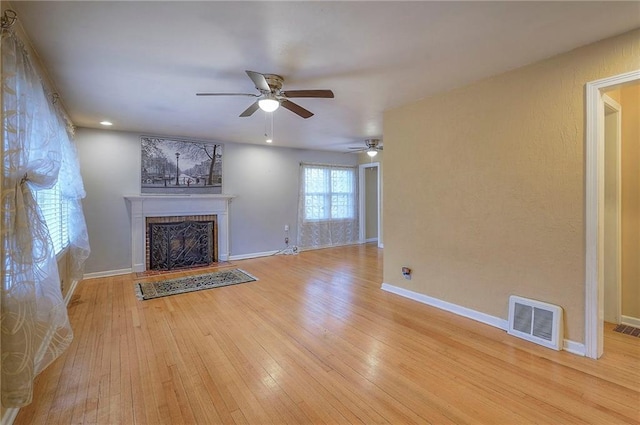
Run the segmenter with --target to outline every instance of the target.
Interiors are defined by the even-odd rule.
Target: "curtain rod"
[[[71,135],[75,135],[75,126],[67,113],[62,101],[58,92],[49,89],[54,87],[52,81],[44,68],[37,58],[29,60],[33,63],[34,59],[39,64],[35,67],[45,92],[57,113],[65,123],[67,131]],[[16,23],[18,19],[17,13],[11,9],[4,10],[0,19],[0,27],[3,33],[9,31]],[[25,52],[29,55],[29,51],[26,47],[25,43],[31,43],[25,33],[26,40],[24,42],[16,35],[18,40]],[[32,46],[29,44],[30,49],[35,52]],[[44,72],[43,75],[40,71]]]

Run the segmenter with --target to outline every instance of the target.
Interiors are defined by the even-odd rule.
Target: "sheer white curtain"
[[[86,195],[80,170],[79,161],[75,144],[70,137],[72,130],[58,113],[59,145],[62,159],[58,177],[58,182],[60,186],[62,196],[67,205],[68,211],[66,219],[68,220],[67,227],[69,234],[69,255],[70,276],[72,280],[82,280],[84,273],[84,264],[90,253],[90,248],[87,229],[82,204],[82,200]]]
[[[298,245],[302,248],[335,246],[359,242],[358,196],[357,167],[345,166],[301,163],[300,168],[300,182],[298,224]]]
[[[70,223],[74,228],[70,247],[76,278],[80,277],[83,263],[90,251],[80,201],[84,194],[77,157],[63,121],[50,101],[22,43],[13,32],[2,32],[2,61],[3,175],[1,192],[3,281],[1,291],[1,333],[2,375],[1,402],[4,407],[21,407],[31,402],[34,378],[67,348],[73,337],[61,291],[56,259],[47,227],[33,194],[36,190],[51,188],[58,180],[75,216]]]

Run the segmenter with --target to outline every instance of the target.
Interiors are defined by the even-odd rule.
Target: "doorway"
[[[359,238],[361,243],[376,242],[379,246],[381,242],[380,215],[380,175],[378,162],[359,165],[359,184],[360,198],[359,217],[360,231]]]
[[[616,88],[640,83],[640,70],[630,72],[591,82],[586,84],[586,133],[585,137],[586,153],[585,216],[586,220],[585,233],[586,248],[585,277],[585,347],[584,352],[587,357],[597,359],[603,354],[604,348],[605,274],[605,140],[605,111],[604,92]]]

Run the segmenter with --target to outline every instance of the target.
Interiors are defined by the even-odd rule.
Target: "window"
[[[356,218],[356,169],[351,167],[336,167],[311,165],[305,167],[303,174],[304,182],[304,220],[310,221],[317,220],[331,220],[352,219]]]
[[[69,245],[68,220],[69,209],[67,200],[63,198],[59,184],[57,182],[56,185],[50,189],[38,190],[35,194],[35,199],[44,217],[53,243],[54,253],[57,255]]]

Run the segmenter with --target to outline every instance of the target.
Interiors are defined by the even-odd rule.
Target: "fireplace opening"
[[[207,216],[152,217],[146,218],[146,236],[147,270],[172,270],[204,266],[209,265],[217,261],[217,221],[215,215]]]

